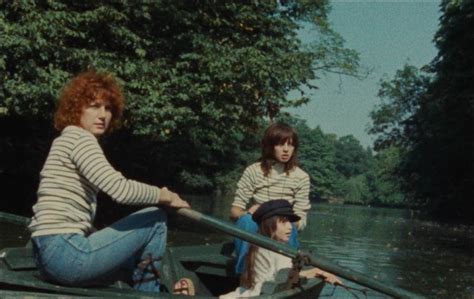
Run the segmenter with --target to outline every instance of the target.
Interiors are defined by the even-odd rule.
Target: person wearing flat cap
[[[292,268],[292,260],[288,257],[272,251],[252,244],[246,257],[245,264],[245,269],[240,278],[240,286],[235,290],[231,292],[220,296],[219,298],[224,299],[258,296],[265,281],[274,281],[277,274],[280,270],[287,268]],[[262,203],[252,215],[252,219],[258,224],[258,231],[259,233],[272,239],[284,243],[288,243],[292,230],[292,223],[300,220],[300,216],[296,215],[293,210],[292,206],[287,200],[280,199]],[[311,268],[311,269],[300,271],[300,276],[308,278],[319,277],[332,284],[342,284],[342,282],[334,275],[317,268]]]
[[[276,200],[267,202],[263,204],[256,210],[252,216],[252,219],[259,225],[266,219],[276,215],[287,217],[290,222],[295,222],[300,221],[301,217],[295,214],[292,208],[292,206],[288,201],[280,199],[281,200]]]

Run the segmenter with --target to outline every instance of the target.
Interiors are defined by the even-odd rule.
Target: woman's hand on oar
[[[343,285],[343,282],[335,275],[331,273],[322,270],[318,268],[311,268],[313,269],[303,270],[300,272],[300,276],[306,277],[307,278],[320,277],[324,279],[326,283],[327,282],[334,285]]]
[[[178,194],[173,192],[169,190],[165,187],[164,187],[160,189],[160,195],[159,204],[163,204],[163,205],[175,208],[190,208],[190,207],[189,203],[182,199],[180,197]]]

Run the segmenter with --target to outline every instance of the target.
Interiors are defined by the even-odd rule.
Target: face
[[[100,100],[96,100],[91,102],[83,108],[82,115],[80,121],[80,126],[86,130],[92,133],[94,136],[99,137],[107,131],[109,125],[112,118],[112,113],[110,105],[108,102]]]
[[[281,242],[287,243],[291,235],[292,229],[292,225],[288,218],[284,217],[280,217],[277,221],[276,230],[274,234],[274,239]]]
[[[290,160],[292,156],[294,151],[294,147],[292,144],[291,140],[287,140],[284,144],[280,144],[275,146],[274,149],[274,155],[276,160],[281,163],[285,163],[289,161]]]

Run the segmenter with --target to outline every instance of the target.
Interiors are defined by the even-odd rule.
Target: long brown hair
[[[109,102],[112,112],[112,119],[109,127],[109,131],[117,127],[124,109],[124,97],[121,88],[115,79],[111,74],[98,72],[92,69],[79,74],[70,80],[63,89],[59,98],[58,108],[56,109],[54,124],[56,129],[60,131],[70,125],[79,125],[81,116],[84,107],[95,100],[99,97]]]
[[[255,286],[255,259],[258,248],[259,247],[251,243],[245,262],[245,268],[240,278],[240,285],[245,288],[250,289]],[[259,233],[270,238],[274,239],[274,234],[277,227],[277,223],[283,216],[276,215],[262,221],[262,222],[259,226]]]
[[[294,150],[292,155],[289,161],[285,163],[285,171],[287,174],[298,165],[297,152],[299,145],[299,141],[298,136],[295,130],[290,126],[284,123],[274,123],[268,127],[265,131],[264,135],[261,142],[262,149],[262,153],[260,158],[261,166],[264,176],[268,176],[275,160],[275,145],[284,145],[287,141],[294,146]]]

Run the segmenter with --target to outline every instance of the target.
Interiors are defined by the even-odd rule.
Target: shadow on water
[[[332,205],[315,203],[309,214],[307,227],[299,237],[304,248],[329,258],[340,265],[387,283],[430,298],[474,298],[474,227],[465,226],[445,225],[416,219],[408,210]],[[169,245],[187,245],[222,242],[233,239],[220,232],[175,215],[169,215]],[[215,199],[203,196],[182,196],[198,211],[228,221],[228,214],[232,198],[224,197]],[[28,232],[20,225],[4,225],[0,224],[0,247],[21,246],[28,241]],[[332,294],[333,288],[329,286],[323,290],[323,297],[331,295],[335,298],[354,298],[354,296],[339,287]],[[380,294],[370,293],[368,298],[383,298]],[[365,298],[363,294],[355,292],[361,298]]]

